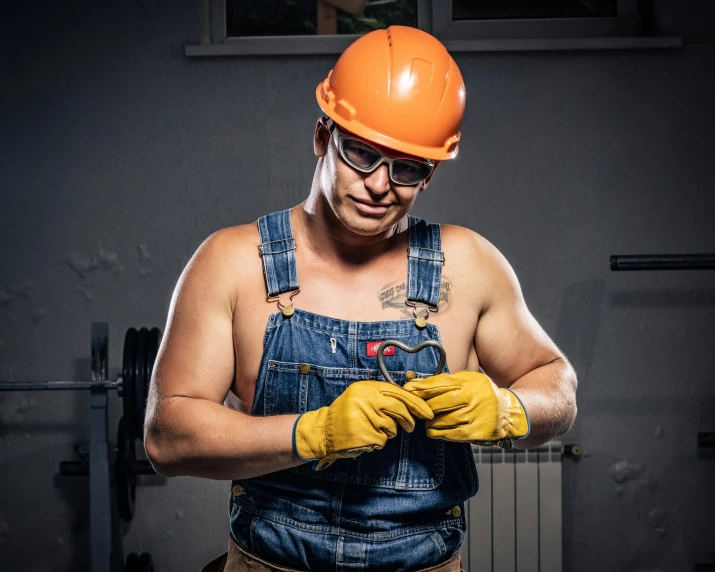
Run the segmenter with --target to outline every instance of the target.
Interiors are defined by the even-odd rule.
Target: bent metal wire
[[[382,342],[379,346],[377,351],[378,365],[381,372],[386,381],[397,384],[390,375],[385,364],[383,352],[388,346],[394,346],[409,353],[416,353],[427,347],[435,347],[439,354],[439,361],[432,375],[437,375],[443,371],[446,363],[446,352],[443,346],[437,340],[426,340],[414,346],[409,346],[398,340],[393,339],[389,339]]]

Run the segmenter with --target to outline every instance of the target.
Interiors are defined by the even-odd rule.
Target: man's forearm
[[[565,359],[558,359],[531,372],[514,382],[509,389],[513,390],[521,400],[528,414],[530,421],[530,433],[528,438],[514,441],[515,446],[526,449],[537,446],[563,434],[572,426],[576,416],[576,391],[577,381],[575,371]]]
[[[148,456],[158,473],[167,476],[194,476],[222,480],[249,478],[303,464],[294,452],[292,442],[292,429],[298,415],[286,415],[262,417],[247,415],[211,401],[184,397],[175,397],[161,402],[146,429],[145,447]]]

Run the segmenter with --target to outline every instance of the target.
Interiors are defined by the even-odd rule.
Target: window
[[[578,38],[620,36],[635,36],[639,34],[639,21],[638,0],[449,0],[443,1],[435,0],[432,5],[433,33],[442,40],[470,40],[502,38]]]
[[[650,10],[650,3],[639,0],[199,0],[201,45],[186,45],[185,52],[187,56],[338,54],[363,33],[397,24],[419,27],[440,39],[450,51],[497,51],[587,49],[653,48],[679,47],[681,38],[641,36],[643,15],[638,7]]]
[[[532,19],[559,18],[617,17],[617,0],[596,1],[590,0],[528,0],[457,0],[453,0],[452,5],[453,20]]]
[[[286,36],[307,36],[344,34],[359,35],[395,24],[399,24],[417,27],[417,0],[308,0],[263,0],[259,1],[235,0],[225,0],[227,37]]]

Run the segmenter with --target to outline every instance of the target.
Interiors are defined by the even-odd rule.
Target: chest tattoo
[[[405,280],[401,280],[389,284],[379,289],[378,295],[383,310],[396,309],[409,318],[413,317],[413,309],[405,304],[407,291],[407,284]],[[443,275],[440,290],[438,306],[440,314],[444,312],[448,309],[451,293],[452,284],[448,277]]]

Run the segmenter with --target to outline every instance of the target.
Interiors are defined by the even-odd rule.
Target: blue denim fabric
[[[412,434],[402,430],[380,450],[336,462],[324,470],[315,471],[315,462],[249,479],[233,481],[229,506],[232,536],[243,548],[273,563],[300,570],[368,570],[378,572],[409,572],[448,561],[460,548],[465,534],[464,502],[478,491],[478,479],[470,445],[427,438],[423,421],[419,419]],[[279,312],[270,316],[264,339],[264,349],[251,414],[261,416],[306,412],[331,404],[350,384],[364,379],[383,380],[376,357],[368,355],[368,345],[392,338],[411,346],[429,339],[441,341],[438,328],[430,323],[420,330],[413,320],[362,322],[335,319],[297,309],[290,318]],[[442,262],[440,228],[410,216],[408,296],[414,301],[437,306]],[[259,219],[266,284],[281,286],[270,295],[295,290],[298,282],[288,210]],[[403,386],[407,370],[423,378],[433,374],[440,356],[431,346],[414,355],[396,349],[394,356],[384,356],[386,365],[394,381]],[[307,364],[310,370],[302,374],[300,364]]]

